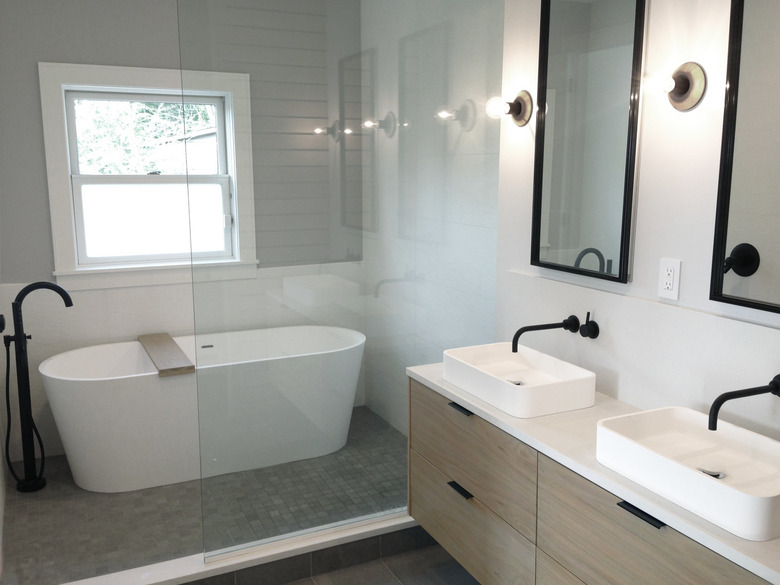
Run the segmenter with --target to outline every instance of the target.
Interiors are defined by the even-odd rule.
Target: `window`
[[[244,75],[41,63],[40,68],[42,104],[55,255],[55,276],[76,288],[107,285],[112,286],[150,282],[170,281],[170,274],[160,278],[160,269],[178,269],[185,277],[191,261],[203,266],[254,268],[255,262],[251,156],[251,139],[249,131],[249,112],[248,78]],[[131,271],[133,276],[116,276]]]

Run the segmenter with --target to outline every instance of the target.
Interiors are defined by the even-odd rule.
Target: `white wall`
[[[716,198],[729,0],[653,0],[649,3],[646,72],[670,71],[686,60],[700,61],[707,71],[711,87],[702,105],[688,114],[672,110],[663,94],[644,93],[639,157],[634,260],[631,284],[619,285],[539,269],[529,266],[534,143],[532,125],[521,130],[507,120],[502,121],[500,167],[496,186],[494,131],[487,125],[468,134],[451,133],[448,144],[451,174],[443,227],[444,240],[437,245],[398,237],[398,140],[377,138],[380,232],[364,237],[365,262],[262,270],[256,280],[209,284],[200,289],[215,310],[205,313],[203,328],[261,326],[312,321],[360,325],[362,317],[371,342],[367,349],[366,402],[400,429],[406,428],[405,366],[439,360],[443,348],[509,338],[518,327],[593,312],[603,331],[596,341],[558,331],[530,334],[522,341],[597,371],[600,390],[644,408],[681,403],[704,411],[720,392],[767,383],[780,369],[780,316],[707,301]],[[65,309],[57,297],[43,290],[25,300],[25,326],[34,337],[30,345],[32,369],[44,357],[73,347],[123,339],[158,330],[181,334],[192,330],[192,292],[189,286],[75,293],[73,308]],[[378,47],[380,81],[377,112],[397,111],[397,40],[434,20],[434,3],[409,0],[405,11],[385,10],[386,2],[362,2],[364,48]],[[506,0],[503,94],[511,97],[524,87],[536,94],[539,7],[537,0]],[[336,304],[313,309],[283,305],[278,294],[283,275],[332,272],[361,283],[363,294],[345,307]],[[449,91],[454,101],[491,93],[490,51],[475,51],[473,41],[459,45]],[[722,416],[776,436],[780,402],[765,396],[727,404]],[[680,258],[683,264],[680,301],[662,301],[656,297],[659,258]],[[34,372],[34,412],[50,454],[61,452],[38,376]],[[48,227],[48,211],[36,203],[25,209],[20,194],[1,185],[4,217],[8,208]],[[24,266],[26,239],[7,238],[3,217],[3,269]],[[477,20],[465,14],[455,21],[459,38],[485,38],[490,28],[470,29]],[[21,287],[20,278],[0,284],[0,308],[9,316],[11,299]],[[41,145],[30,143],[24,149],[41,151],[29,164],[44,185]],[[378,298],[372,294],[379,280],[408,276],[411,280],[384,286]],[[3,87],[9,61],[0,61]],[[28,276],[44,280],[39,267]],[[475,8],[472,1],[453,5]],[[36,102],[37,94],[22,98]]]
[[[499,216],[497,338],[508,340],[519,326],[557,321],[574,312],[582,319],[589,310],[603,331],[597,340],[588,340],[559,330],[525,335],[522,342],[596,371],[598,390],[645,409],[679,404],[704,411],[721,392],[767,384],[780,370],[780,316],[708,301],[709,282],[717,190],[730,3],[726,0],[649,0],[636,193],[636,219],[631,283],[621,286],[529,266],[532,181],[533,142],[530,130],[518,131],[505,122],[502,129]],[[538,3],[530,0],[508,0],[505,41],[504,94],[509,95],[524,87],[535,93],[538,34]],[[649,88],[648,77],[673,71],[678,65],[690,60],[701,63],[710,81],[704,101],[694,110],[683,114],[670,107],[665,94]],[[780,434],[780,400],[768,395],[727,403],[721,416],[777,438]],[[657,298],[658,264],[661,257],[682,259],[680,301],[668,301]]]

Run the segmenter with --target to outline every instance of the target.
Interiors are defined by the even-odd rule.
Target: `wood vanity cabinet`
[[[412,380],[410,384],[410,469],[409,513],[483,585],[533,585],[535,578],[536,470],[536,451],[437,393]]]
[[[765,585],[769,583],[668,526],[657,528],[619,506],[620,499],[470,412],[467,408],[410,379],[409,514],[483,585]]]
[[[538,471],[539,489],[537,547],[587,585],[656,585],[660,584],[691,585],[766,585],[767,582],[668,526],[657,528],[618,506],[620,499],[540,453]],[[549,580],[537,584],[551,585],[561,581]]]
[[[537,547],[536,562],[536,585],[584,585],[583,581],[580,580],[541,550]]]

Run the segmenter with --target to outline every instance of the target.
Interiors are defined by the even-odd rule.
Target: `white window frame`
[[[71,64],[39,63],[39,72],[55,268],[54,275],[59,283],[72,290],[189,282],[193,280],[193,266],[197,269],[197,279],[220,280],[255,277],[257,265],[255,239],[249,76],[245,74]],[[225,102],[225,135],[227,151],[226,169],[233,198],[233,256],[227,259],[204,258],[192,260],[188,257],[177,260],[103,264],[79,263],[76,211],[71,172],[71,146],[68,135],[66,91],[106,91],[130,93],[196,95],[220,96]],[[189,180],[185,174],[178,179]]]

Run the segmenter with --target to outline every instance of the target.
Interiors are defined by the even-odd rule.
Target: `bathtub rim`
[[[282,326],[206,333],[188,334],[173,336],[178,345],[179,340],[193,340],[192,348],[196,355],[189,355],[196,367],[195,373],[181,374],[185,376],[197,375],[198,370],[273,360],[280,360],[298,358],[305,356],[323,355],[353,349],[366,343],[366,335],[359,331],[345,327],[321,325],[297,325],[293,326]],[[284,355],[247,360],[233,361],[208,365],[197,363],[197,339],[209,336],[226,335],[234,333],[257,331],[269,331],[285,329],[301,329],[310,328],[334,330],[348,333],[348,337],[355,337],[349,343],[339,347],[320,351],[290,355]],[[59,380],[78,382],[97,382],[147,376],[158,376],[156,369],[118,376],[82,377],[55,375],[47,371],[53,364],[74,354],[85,352],[93,348],[101,348],[118,345],[141,347],[140,341],[135,340],[124,340],[79,347],[60,352],[45,359],[38,365],[38,371],[41,376]],[[182,349],[187,350],[179,344]]]

